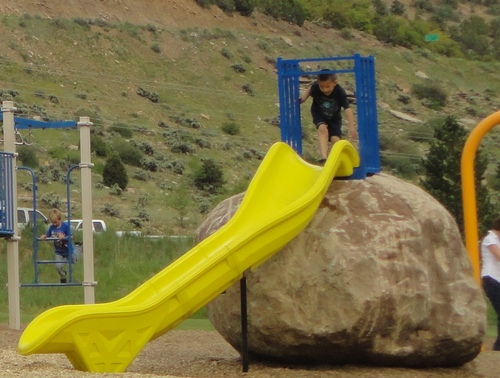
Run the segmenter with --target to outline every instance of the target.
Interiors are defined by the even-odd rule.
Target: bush
[[[101,157],[105,157],[107,156],[108,148],[106,143],[100,136],[96,134],[92,134],[91,137],[91,151],[95,153],[97,157],[98,156]]]
[[[229,49],[225,47],[223,47],[220,52],[222,56],[223,56],[228,59],[231,59],[232,57],[232,55]]]
[[[142,167],[143,153],[133,146],[128,142],[123,139],[118,139],[113,142],[113,146],[114,150],[118,155],[121,161],[126,164],[137,167]]]
[[[153,43],[155,44],[151,45],[151,50],[155,52],[156,53],[160,53],[161,51],[161,49],[159,45],[157,44],[159,43]]]
[[[17,151],[18,151],[18,157],[24,166],[32,168],[36,168],[40,165],[39,164],[38,158],[35,152],[32,148],[23,146],[20,146]]]
[[[431,82],[431,83],[418,84],[418,82],[412,86],[412,93],[419,99],[425,99],[429,100],[429,104],[433,105],[437,105],[441,107],[446,105],[447,99],[447,94],[444,89],[437,84]]]
[[[199,189],[206,191],[210,193],[218,193],[224,184],[222,168],[215,163],[213,159],[204,159],[201,166],[193,172],[193,181],[195,186]]]
[[[222,10],[223,10],[224,12],[231,13],[235,10],[235,5],[233,0],[215,0],[215,4]]]
[[[171,145],[171,150],[173,153],[190,154],[194,153],[196,151],[196,147],[192,144],[187,142],[182,142],[178,141],[180,142],[176,142]]]
[[[209,8],[210,5],[214,4],[215,0],[195,0],[198,5],[203,8]]]
[[[391,15],[389,16],[378,19],[373,30],[374,34],[380,41],[409,48],[416,46],[421,46],[423,43],[421,32],[415,29],[414,25],[404,19]]]
[[[119,134],[124,138],[132,138],[133,136],[133,130],[125,124],[123,123],[118,122],[113,124],[110,128],[110,130]]]
[[[384,170],[384,171],[388,171],[397,176],[408,179],[415,178],[417,175],[418,170],[420,166],[420,161],[414,158],[405,156],[401,156],[381,155],[381,164]]]
[[[394,0],[394,1],[391,6],[390,11],[391,9],[391,13],[398,15],[402,15],[406,12],[406,8],[404,4],[398,0]]]
[[[128,178],[126,170],[124,165],[120,159],[119,155],[114,154],[105,163],[102,176],[104,185],[111,187],[116,184],[124,191],[128,184]]]
[[[298,25],[302,27],[307,17],[306,10],[302,4],[302,3],[297,0],[260,0],[259,3],[259,9],[265,14],[276,19],[281,19]]]
[[[255,94],[253,89],[249,83],[242,85],[242,88],[245,92],[251,96],[254,96]]]
[[[234,0],[234,2],[235,10],[239,12],[242,16],[249,16],[254,10],[256,5],[256,1],[254,0]]]
[[[238,73],[242,73],[246,72],[246,68],[240,63],[236,63],[238,64],[234,64],[230,67],[234,68],[232,69]]]
[[[239,125],[234,122],[227,122],[223,124],[221,129],[222,129],[223,132],[230,135],[237,135],[240,133],[240,129]]]

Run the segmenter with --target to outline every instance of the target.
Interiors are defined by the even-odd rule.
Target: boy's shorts
[[[323,116],[319,115],[313,115],[313,122],[317,129],[319,125],[323,123],[327,125],[329,141],[334,136],[338,137],[338,138],[342,139],[341,125],[333,120],[326,120]]]

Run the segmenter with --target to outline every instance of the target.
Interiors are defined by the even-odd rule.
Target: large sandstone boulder
[[[362,180],[334,180],[310,225],[273,257],[251,272],[247,272],[248,318],[248,344],[250,357],[288,363],[327,364],[356,363],[414,367],[459,366],[475,358],[480,351],[485,328],[485,301],[481,290],[474,280],[469,260],[453,218],[437,201],[416,186],[385,174],[381,174]],[[241,350],[240,303],[239,284],[235,284],[208,305],[209,317],[215,328],[236,350]],[[200,241],[223,225],[235,212],[243,195],[238,195],[223,202],[212,212],[198,230],[197,237]]]

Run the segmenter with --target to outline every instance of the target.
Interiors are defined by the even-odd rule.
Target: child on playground
[[[354,116],[349,104],[345,90],[337,83],[337,76],[333,73],[326,72],[318,74],[317,79],[299,99],[301,104],[305,102],[309,97],[313,98],[311,109],[312,118],[317,130],[317,135],[321,159],[317,162],[323,165],[327,158],[329,149],[329,143],[333,144],[342,139],[342,133],[341,129],[342,121],[341,108],[343,108],[349,125],[348,134],[351,139],[356,139],[358,135],[354,120]],[[325,72],[330,70],[321,70]]]
[[[482,264],[481,273],[483,288],[495,311],[497,316],[497,338],[492,348],[495,351],[500,351],[500,238],[500,218],[498,218],[493,221],[492,226],[483,240],[481,244],[481,258]]]
[[[57,209],[52,209],[49,213],[48,217],[51,224],[44,235],[41,236],[42,241],[52,237],[54,239],[55,260],[61,262],[56,263],[56,268],[60,278],[60,283],[66,283],[67,279],[66,277],[67,273],[64,268],[69,257],[69,242],[68,237],[70,233],[69,224],[62,221],[62,213]]]

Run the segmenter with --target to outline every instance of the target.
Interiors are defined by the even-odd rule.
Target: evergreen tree
[[[210,193],[214,194],[220,191],[224,183],[223,175],[223,171],[221,167],[215,163],[213,159],[208,158],[202,160],[202,164],[199,168],[194,171],[193,176],[194,185],[199,189],[206,191]]]
[[[104,186],[105,185],[110,187],[116,184],[123,190],[127,187],[128,181],[128,176],[124,165],[117,154],[113,154],[105,163],[102,174]]]
[[[423,188],[438,200],[452,215],[456,221],[462,235],[464,234],[463,206],[462,201],[461,170],[461,156],[467,137],[466,131],[453,116],[449,116],[440,124],[436,124],[434,128],[434,138],[431,142],[429,152],[423,162],[425,177],[420,181]],[[496,211],[490,200],[487,187],[483,184],[487,163],[486,159],[478,149],[475,160],[475,182],[477,201],[478,222],[481,235],[490,227],[491,221],[496,215]]]

